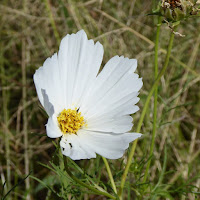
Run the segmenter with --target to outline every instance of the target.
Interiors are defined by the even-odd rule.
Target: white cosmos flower
[[[98,41],[95,45],[93,40],[88,40],[85,32],[82,30],[74,34],[68,35],[62,39],[59,51],[45,61],[42,67],[39,68],[34,75],[34,81],[39,99],[42,105],[45,109],[49,117],[46,127],[48,137],[53,138],[62,137],[60,143],[62,153],[74,160],[96,158],[96,153],[110,159],[116,159],[122,157],[125,151],[128,147],[128,144],[142,135],[138,133],[129,133],[132,127],[132,119],[131,115],[140,109],[135,104],[139,101],[138,92],[143,85],[142,80],[138,75],[134,73],[137,67],[137,60],[116,56],[110,59],[101,72],[98,74],[103,57],[103,47]]]

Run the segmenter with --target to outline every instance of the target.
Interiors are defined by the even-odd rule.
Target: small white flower
[[[45,61],[42,67],[39,68],[34,75],[34,81],[39,99],[42,105],[45,109],[49,117],[46,127],[47,135],[51,138],[62,137],[60,143],[62,153],[74,160],[96,158],[96,153],[110,159],[116,159],[122,157],[125,151],[128,147],[128,144],[142,135],[138,133],[128,133],[132,127],[132,117],[129,115],[139,110],[138,106],[134,105],[140,100],[137,96],[139,91],[142,86],[142,79],[137,76],[134,72],[137,66],[137,60],[116,56],[109,60],[103,69],[98,75],[98,73],[103,57],[103,47],[98,41],[95,45],[93,40],[88,40],[85,32],[82,30],[75,34],[68,35],[62,39],[59,51]]]

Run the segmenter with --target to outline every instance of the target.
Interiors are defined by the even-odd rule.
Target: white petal
[[[84,94],[89,88],[96,77],[100,67],[102,61],[103,55],[103,47],[98,41],[95,45],[93,40],[88,40],[85,32],[82,30],[76,34],[68,35],[61,40],[60,49],[58,55],[59,68],[61,76],[59,81],[61,81],[63,93],[63,97],[65,101],[65,107],[69,107],[73,104],[75,104],[75,107],[79,107]]]
[[[117,100],[118,99],[113,99],[113,98],[109,101],[107,103],[105,102],[101,104],[96,104],[89,109],[88,112],[84,113],[84,114],[88,120],[95,120],[100,117],[100,118],[106,115],[106,117],[110,117],[121,116],[129,114],[132,114],[138,111],[139,109],[139,107],[134,105],[139,101],[139,98],[137,97],[137,93],[132,93],[128,95]],[[112,103],[111,101],[112,99]]]
[[[80,137],[79,137],[75,134],[67,134],[63,136],[60,142],[61,150],[63,154],[64,155],[69,157],[74,160],[86,159],[95,158],[96,158],[96,155],[93,149],[92,149],[88,146],[84,144],[84,141],[81,141]]]
[[[82,30],[76,34],[68,35],[62,39],[58,56],[55,54],[44,62],[43,66],[38,69],[34,75],[34,81],[39,99],[42,105],[44,106],[44,101],[42,93],[42,89],[45,91],[49,98],[49,101],[55,106],[64,108],[75,107],[79,107],[84,95],[85,91],[87,91],[91,84],[95,80],[101,64],[103,56],[103,47],[98,41],[95,45],[93,40],[88,40],[85,32]]]
[[[58,65],[57,54],[55,54],[50,58],[46,59],[42,67],[39,68],[34,75],[34,81],[39,99],[41,103],[47,112],[48,114],[48,108],[44,105],[45,103],[44,96],[43,98],[44,92],[41,91],[45,91],[45,93],[48,97],[48,101],[52,103],[53,106],[58,105],[56,106],[64,104],[63,103],[62,99],[63,100],[62,96],[61,87],[59,79],[59,74]]]
[[[103,156],[109,159],[117,159],[123,156],[125,150],[129,147],[129,143],[141,136],[141,134],[137,133],[129,133],[117,134],[109,133],[111,134],[100,132],[96,132],[81,130],[82,131],[78,132],[78,136],[80,137],[80,141],[86,146],[90,148],[98,154]]]
[[[103,57],[103,46],[99,43],[94,44],[94,40],[88,40],[83,30],[76,34],[68,35],[62,39],[58,55],[55,54],[44,62],[43,66],[37,70],[34,76],[34,80],[39,99],[50,117],[46,126],[48,136],[54,138],[62,136],[60,143],[61,149],[63,154],[75,160],[95,158],[97,153],[107,158],[114,159],[120,158],[128,147],[131,142],[142,135],[138,133],[126,133],[132,128],[132,118],[128,115],[136,112],[139,108],[135,104],[139,101],[138,92],[142,86],[142,81],[135,72],[137,65],[136,60],[116,56],[109,61],[104,68],[101,73],[97,76]],[[59,127],[57,119],[58,114],[64,109],[70,108],[74,109],[75,107],[80,108],[80,111],[88,123],[87,130],[82,129],[76,134],[67,134],[63,135]]]
[[[95,120],[90,120],[86,129],[87,130],[96,131],[118,133],[124,133],[130,131],[133,125],[132,122],[133,120],[131,116],[121,116],[119,117],[109,118],[101,117],[100,119],[100,117]]]
[[[62,134],[62,133],[58,125],[57,118],[58,117],[54,114],[53,116],[49,118],[47,123],[46,126],[47,136],[51,138],[57,138],[63,135]]]
[[[91,118],[101,116],[106,113],[108,113],[113,116],[118,115],[123,116],[121,115],[130,114],[136,112],[139,108],[133,105],[140,99],[137,97],[139,89],[142,87],[142,79],[139,79],[137,74],[133,73],[136,68],[136,60],[122,57],[118,57],[116,56],[109,61],[104,68],[97,78],[93,85],[93,87],[84,102],[84,106],[81,111],[87,118]],[[128,111],[123,111],[124,108]]]
[[[47,95],[45,90],[43,89],[41,89],[41,91],[43,99],[43,107],[45,108],[46,112],[48,115],[48,116],[52,116],[54,112],[54,108],[52,104],[49,100],[49,99],[48,95]]]

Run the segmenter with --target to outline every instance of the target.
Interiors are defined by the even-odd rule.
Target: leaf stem
[[[155,89],[166,70],[168,65],[171,52],[173,44],[174,38],[174,34],[172,31],[171,33],[169,42],[166,56],[165,60],[164,65],[154,83],[147,97],[142,113],[137,127],[136,132],[140,132],[143,121],[149,104],[151,98],[153,94]],[[122,176],[122,178],[119,191],[118,194],[121,199],[122,197],[123,190],[125,183],[126,179],[130,166],[132,162],[132,158],[133,158],[136,146],[137,146],[137,140],[138,142],[137,138],[133,143],[131,148],[126,166],[124,172]],[[178,24],[174,27],[174,32],[177,30]]]
[[[100,191],[93,187],[83,182],[71,173],[68,167],[67,163],[66,158],[64,158],[65,168],[65,169],[68,174],[74,181],[78,183],[84,187],[85,187],[94,192],[100,195],[102,195],[108,197],[112,199],[117,199],[116,197],[106,192],[104,192]]]
[[[150,166],[153,153],[155,141],[156,132],[157,116],[157,105],[158,89],[158,85],[156,85],[154,93],[154,104],[153,121],[153,128],[151,144],[150,149],[149,157],[150,157],[147,163],[147,168],[146,166],[145,174],[143,179],[143,183],[146,182],[147,176],[148,176],[149,168]],[[161,23],[161,19],[162,19],[159,15],[158,19],[156,35],[155,44],[155,50],[154,67],[154,73],[155,79],[157,78],[158,74],[158,48],[160,31]]]
[[[106,192],[104,189],[94,182],[92,178],[86,174],[84,172],[73,160],[69,159],[69,160],[77,170],[81,173],[85,175],[89,182],[90,181],[95,187],[95,188],[99,190],[99,191]]]
[[[107,159],[102,156],[102,158],[104,162],[106,169],[108,173],[109,178],[111,182],[111,185],[113,190],[117,195],[117,191],[116,187],[112,174],[109,164],[107,160]]]

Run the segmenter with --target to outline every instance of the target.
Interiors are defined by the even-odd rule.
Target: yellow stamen
[[[83,116],[81,116],[81,112],[77,112],[79,111],[75,108],[75,110],[68,109],[64,109],[57,118],[59,125],[59,126],[61,130],[64,134],[69,133],[71,133],[76,134],[77,132],[85,123]]]

